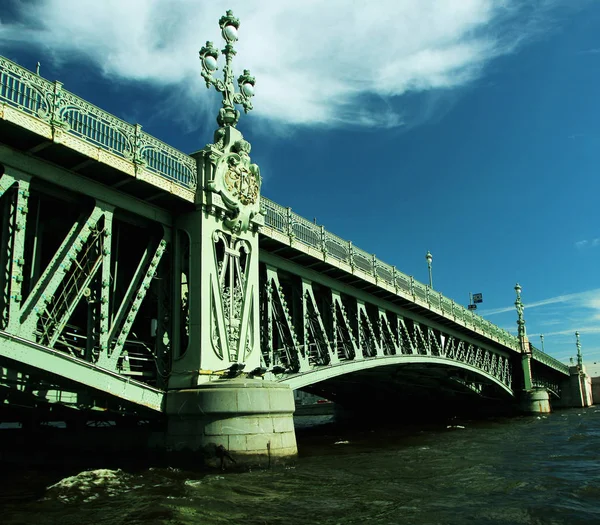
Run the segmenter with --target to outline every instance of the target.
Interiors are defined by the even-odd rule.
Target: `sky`
[[[522,285],[528,336],[539,349],[542,332],[545,351],[566,363],[576,352],[574,331],[580,330],[584,361],[600,361],[600,51],[600,1],[589,0],[251,0],[0,0],[0,54],[34,71],[39,60],[41,76],[63,82],[66,89],[189,154],[211,142],[221,95],[204,86],[198,52],[208,39],[222,47],[218,19],[230,8],[241,22],[233,67],[236,75],[248,68],[256,78],[255,110],[241,117],[239,128],[252,145],[252,160],[260,166],[265,196],[299,213],[424,283],[428,282],[426,251],[432,251],[433,288],[467,306],[470,292],[484,294],[477,313],[516,334],[515,283]]]

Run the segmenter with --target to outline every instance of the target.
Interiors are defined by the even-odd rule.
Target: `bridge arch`
[[[342,376],[366,370],[384,367],[399,367],[409,365],[427,364],[441,367],[466,371],[473,376],[481,378],[488,384],[492,384],[509,397],[515,397],[512,389],[498,378],[471,364],[442,357],[429,355],[391,355],[368,359],[349,361],[344,361],[334,365],[321,367],[287,376],[278,381],[288,384],[293,390],[300,389]]]

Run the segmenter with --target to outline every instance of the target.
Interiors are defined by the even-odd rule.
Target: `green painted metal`
[[[86,101],[63,89],[61,82],[50,82],[5,58],[0,56],[0,100],[36,120],[24,125],[43,134],[49,133],[36,122],[49,124],[51,128],[51,135],[47,137],[56,139],[57,132],[78,138],[95,148],[99,148],[135,165],[140,165],[146,170],[187,189],[195,189],[197,184],[195,164],[194,160],[190,157],[142,131],[139,125],[130,124],[100,109]]]
[[[274,284],[280,281],[279,273],[286,273],[286,280],[295,275],[294,286],[286,291],[280,287],[277,294],[268,289],[262,306],[277,322],[276,312],[285,312],[286,322],[279,323],[277,338],[271,322],[267,318],[263,335],[263,363],[267,369],[273,370],[280,381],[292,381],[302,375],[303,386],[360,369],[363,363],[365,368],[389,364],[388,356],[396,356],[395,363],[409,362],[408,357],[426,362],[432,357],[450,367],[458,363],[473,367],[479,375],[510,390],[512,383],[512,356],[507,352],[478,341],[429,319],[423,318],[392,303],[383,300],[274,255],[261,252],[261,258],[266,265],[269,282]],[[294,315],[287,310],[293,293],[300,293],[304,301],[295,307],[303,312],[300,330],[290,322]],[[381,316],[395,320],[394,325],[388,324],[388,338],[384,337],[375,329]],[[334,332],[333,345],[336,350],[335,363],[327,351],[329,340],[323,336]],[[315,292],[315,284],[318,284],[320,299]],[[335,312],[329,318],[325,321],[327,312]],[[390,338],[398,343],[389,343]]]
[[[581,348],[580,335],[579,331],[576,331],[575,334],[576,338],[577,358],[577,364],[581,371],[583,364]]]
[[[383,287],[391,287],[398,295],[411,296],[418,302],[422,302],[446,317],[482,332],[487,337],[517,351],[519,347],[518,338],[500,328],[412,278],[355,246],[302,217],[262,196],[263,213],[265,217],[265,227],[261,229],[261,233],[304,251],[304,247],[308,248],[307,253],[338,267],[346,268],[359,276],[370,280]]]
[[[209,145],[197,154],[202,187],[206,189],[196,211],[179,218],[178,229],[186,232],[190,237],[189,306],[189,344],[186,353],[174,361],[169,388],[190,388],[210,379],[210,372],[227,369],[233,365],[244,365],[249,371],[260,366],[260,314],[258,260],[258,229],[263,220],[259,212],[260,194],[260,177],[257,167],[250,162],[250,146],[235,128],[227,126],[217,131],[215,144]]]
[[[96,365],[35,343],[4,331],[0,331],[0,357],[5,358],[56,376],[64,378],[151,409],[155,411],[163,411],[164,392],[145,384],[106,370]]]
[[[565,375],[569,375],[569,366],[561,362],[537,348],[531,345],[532,358],[536,361],[550,368],[560,372]]]
[[[517,283],[515,286],[516,297],[515,306],[517,311],[518,317],[517,321],[519,342],[521,354],[521,361],[523,376],[523,387],[525,391],[529,391],[534,387],[531,362],[533,354],[532,353],[531,346],[527,338],[525,325],[524,312],[524,306],[521,299],[521,286]]]
[[[122,354],[125,343],[135,320],[141,304],[145,297],[151,281],[155,274],[166,247],[166,241],[161,239],[153,254],[148,247],[140,262],[113,323],[107,338],[108,351],[102,347],[98,365],[112,371],[117,369],[118,362]]]
[[[217,79],[212,75],[217,68],[218,51],[209,40],[201,49],[199,53],[202,65],[202,75],[206,82],[207,87],[214,86],[223,96],[222,106],[216,119],[220,127],[231,126],[235,127],[239,121],[240,113],[233,104],[241,104],[246,113],[252,109],[251,98],[254,94],[255,78],[251,76],[249,70],[245,70],[238,80],[239,92],[235,92],[234,79],[231,63],[236,53],[233,44],[238,39],[237,34],[240,24],[239,19],[234,17],[232,11],[228,9],[227,14],[220,18],[219,25],[222,31],[222,36],[227,43],[221,53],[225,56],[226,63],[223,69],[223,80]]]
[[[37,325],[40,317],[53,324],[57,322],[59,316],[73,304],[73,298],[62,294],[57,297],[55,295],[65,276],[73,277],[70,288],[81,298],[85,287],[81,285],[81,279],[88,283],[91,278],[89,274],[90,268],[81,265],[82,261],[86,265],[88,250],[81,250],[88,247],[88,241],[100,219],[107,212],[112,213],[112,207],[104,205],[94,207],[88,217],[83,216],[75,223],[22,306],[19,330],[19,334],[33,340]],[[101,266],[98,260],[93,264],[94,272]],[[74,273],[69,273],[75,263]]]
[[[7,326],[12,330],[16,325],[21,305],[23,300],[22,291],[25,239],[28,209],[27,205],[29,194],[30,177],[17,174],[4,174],[0,180],[0,185],[3,194],[10,187],[14,187],[15,193],[10,200],[7,207],[4,227],[9,238],[7,245],[7,252],[3,254],[2,261],[3,265],[6,269],[5,276],[6,276],[3,293],[5,299],[3,302],[6,306],[3,313],[2,326]]]
[[[278,381],[289,384],[292,389],[298,389],[339,376],[370,369],[391,366],[401,366],[415,364],[441,365],[450,368],[468,371],[490,383],[497,385],[508,396],[512,397],[514,393],[511,387],[511,378],[509,370],[499,367],[498,362],[488,355],[483,360],[481,352],[472,351],[461,355],[450,355],[440,356],[435,354],[401,355],[387,355],[379,358],[360,361],[341,361],[338,365],[314,368],[306,372],[280,374],[276,376]]]
[[[522,289],[518,282],[515,286],[516,297],[515,306],[517,311],[518,317],[517,323],[518,327],[518,336],[520,340],[527,337],[526,332],[524,314],[524,306],[521,299],[521,293]]]
[[[75,253],[68,254],[66,258],[60,266],[65,275],[60,283],[59,293],[53,293],[54,283],[45,288],[42,297],[49,297],[45,294],[54,294],[53,299],[48,300],[44,309],[39,315],[42,332],[39,342],[50,347],[54,346],[76,307],[79,303],[90,290],[90,285],[101,268],[103,282],[108,283],[110,267],[110,244],[108,240],[110,236],[113,209],[109,206],[104,205],[101,209],[104,223],[100,228],[97,221],[88,235],[84,233],[77,237],[83,243],[79,245],[77,239],[73,246]],[[108,285],[102,287],[101,303],[102,307],[101,316],[107,316],[108,295]],[[57,280],[62,272],[56,271],[53,277]]]
[[[139,216],[162,224],[171,227],[174,219],[170,213],[152,204],[120,192],[95,181],[83,178],[66,170],[15,150],[7,146],[0,144],[0,163],[13,173],[21,177],[30,176],[44,181],[91,198],[95,200],[108,202],[116,208],[120,208]]]

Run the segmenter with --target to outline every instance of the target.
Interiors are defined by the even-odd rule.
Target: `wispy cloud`
[[[524,303],[525,308],[529,309],[560,303],[578,303],[583,306],[588,305],[589,304],[591,308],[595,308],[595,301],[598,300],[598,307],[600,310],[600,289],[595,289],[593,290],[577,293],[560,295],[531,303]],[[482,310],[481,315],[487,316],[514,311],[516,306],[512,305],[510,306],[488,310]]]
[[[555,296],[531,303],[525,303],[525,316],[530,340],[539,348],[542,342],[536,339],[543,333],[546,351],[550,351],[559,359],[566,359],[574,355],[576,351],[575,340],[575,330],[581,334],[585,358],[589,358],[593,354],[598,353],[597,349],[600,332],[600,289],[594,289],[582,292]],[[515,307],[511,306],[480,312],[485,316],[512,312],[516,314]],[[515,334],[516,323],[508,330]],[[542,328],[551,327],[547,331]]]
[[[594,239],[576,241],[574,246],[578,249],[591,248],[600,246],[600,238],[592,238]]]
[[[565,0],[541,0],[527,6],[517,0],[382,0],[375,2],[348,2],[344,0],[236,0],[203,2],[195,0],[37,0],[34,10],[28,2],[14,2],[20,17],[16,22],[0,22],[0,42],[5,46],[36,46],[53,50],[55,61],[91,60],[107,77],[147,82],[159,86],[169,86],[176,96],[168,100],[188,114],[207,111],[206,95],[199,72],[198,50],[207,39],[220,42],[217,21],[228,7],[242,20],[236,65],[250,69],[257,79],[256,113],[277,124],[378,127],[397,127],[424,118],[378,102],[412,92],[449,92],[480,77],[486,65],[496,57],[512,52],[534,35],[546,29],[544,21],[551,17],[552,7]]]

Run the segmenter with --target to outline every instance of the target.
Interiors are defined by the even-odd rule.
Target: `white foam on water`
[[[62,501],[67,502],[83,498],[84,502],[92,501],[100,496],[99,492],[109,496],[113,496],[131,490],[129,486],[129,480],[130,476],[124,473],[120,470],[100,469],[95,470],[84,471],[72,476],[67,477],[46,488],[49,495],[54,495]]]

